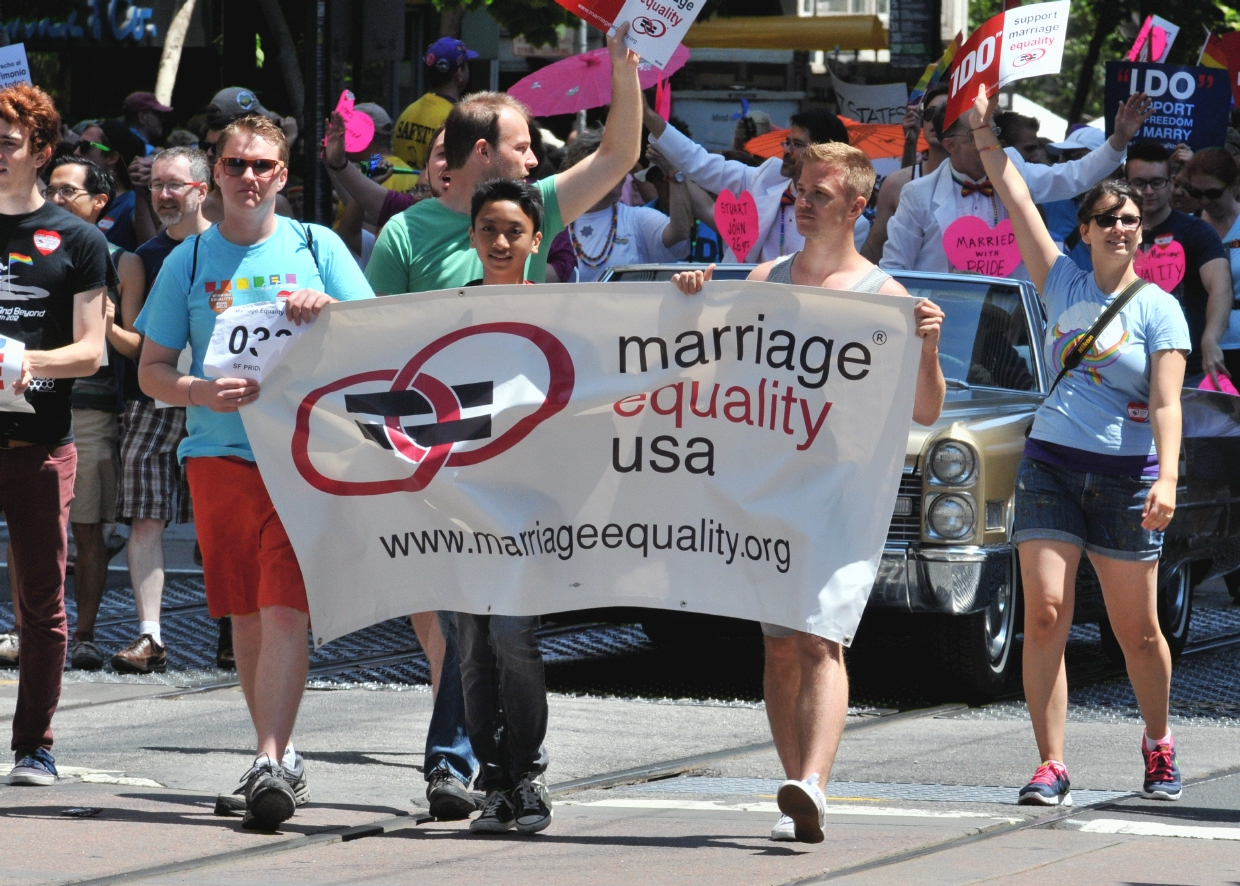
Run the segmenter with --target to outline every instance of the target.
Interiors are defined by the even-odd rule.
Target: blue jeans
[[[1147,478],[1081,472],[1026,457],[1021,459],[1017,474],[1013,541],[1018,544],[1034,540],[1048,540],[1069,542],[1101,556],[1119,560],[1136,561],[1158,560],[1164,533],[1142,528],[1144,502],[1154,480]]]
[[[534,634],[540,624],[539,616],[493,616],[456,613],[466,717],[471,743],[481,768],[477,788],[482,791],[509,790],[527,774],[540,774],[546,771],[549,759],[543,743],[547,731],[548,709],[543,659]]]
[[[461,678],[462,674],[455,613],[448,611],[438,611],[437,618],[445,643],[445,649],[440,681],[426,740],[424,759],[424,775],[427,779],[436,768],[445,768],[468,787],[478,766],[466,728],[465,707]]]

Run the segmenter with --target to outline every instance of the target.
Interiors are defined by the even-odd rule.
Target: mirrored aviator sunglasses
[[[253,169],[256,177],[263,178],[271,176],[283,165],[282,161],[264,158],[251,160],[234,157],[228,157],[220,160],[226,175],[237,176],[243,175],[247,168]]]

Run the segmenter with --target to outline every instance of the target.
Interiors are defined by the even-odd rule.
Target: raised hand
[[[1121,144],[1125,146],[1137,135],[1145,121],[1153,112],[1152,102],[1146,93],[1142,92],[1129,97],[1120,107],[1115,120],[1114,138],[1121,140]]]
[[[967,115],[967,124],[971,130],[991,126],[994,114],[998,108],[998,93],[993,97],[988,96],[985,84],[980,84],[978,92],[971,109]]]
[[[616,72],[628,68],[635,71],[640,60],[639,56],[626,46],[625,40],[631,29],[630,23],[626,22],[616,27],[614,36],[608,36],[607,43],[610,57],[613,67],[613,77]]]

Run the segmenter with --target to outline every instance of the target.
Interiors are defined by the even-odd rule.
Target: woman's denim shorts
[[[1022,458],[1017,473],[1013,538],[1015,544],[1035,540],[1053,540],[1073,543],[1092,553],[1118,560],[1145,561],[1158,559],[1163,542],[1163,532],[1144,529],[1141,525],[1145,499],[1153,483],[1151,478],[1120,476],[1076,471],[1029,458]]]

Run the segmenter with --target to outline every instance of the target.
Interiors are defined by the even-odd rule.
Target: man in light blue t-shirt
[[[209,608],[213,617],[231,616],[237,669],[258,738],[258,757],[242,779],[235,804],[245,806],[244,826],[270,830],[289,818],[309,797],[303,760],[290,741],[308,670],[308,607],[302,575],[287,535],[263,484],[238,409],[259,397],[259,384],[243,378],[204,378],[203,361],[218,314],[230,306],[288,298],[287,316],[297,323],[313,321],[325,304],[374,296],[343,242],[331,230],[275,216],[276,197],[287,180],[288,147],[282,132],[264,117],[247,117],[226,126],[217,142],[214,175],[225,209],[221,224],[185,241],[168,256],[134,327],[146,337],[138,373],[143,392],[175,406],[187,406],[187,438],[179,445],[179,458],[186,463],[193,498]],[[188,343],[193,357],[189,376],[177,371],[179,354]]]

